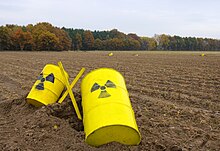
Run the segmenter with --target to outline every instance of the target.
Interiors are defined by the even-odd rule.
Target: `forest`
[[[83,50],[81,51],[98,50],[140,50],[144,51],[148,50],[179,51],[216,51],[220,50],[220,40],[208,38],[188,37],[172,36],[164,34],[156,34],[152,37],[141,37],[134,33],[126,34],[115,29],[108,31],[93,31],[81,29],[77,29],[69,28],[61,27],[63,28],[56,27],[49,23],[45,22],[41,22],[34,25],[29,23],[27,26],[23,26],[8,24],[0,27],[0,50],[33,51],[65,51],[69,50],[76,51]]]

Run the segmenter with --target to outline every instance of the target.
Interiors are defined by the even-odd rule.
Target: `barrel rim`
[[[106,67],[102,68],[98,68],[93,70],[86,74],[86,76],[84,76],[82,80],[81,85],[82,86],[85,80],[86,78],[87,80],[88,75],[89,77],[91,73],[92,75],[92,73],[97,71],[100,70],[104,70],[102,69],[106,70],[110,70],[114,71],[120,75],[122,75],[120,76],[124,79],[123,75],[118,71],[112,68],[109,68]]]
[[[53,64],[49,63],[50,64],[46,64],[43,69],[42,72],[46,66],[51,66],[56,67],[60,72],[60,69],[58,65]],[[69,78],[69,76],[66,70],[63,71],[66,73],[68,80]]]

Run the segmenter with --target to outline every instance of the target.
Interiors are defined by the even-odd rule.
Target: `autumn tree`
[[[56,35],[48,31],[45,32],[39,35],[38,40],[36,44],[37,47],[35,48],[38,50],[59,50],[59,40]]]
[[[92,33],[90,32],[92,31],[85,31],[83,34],[83,49],[88,50],[92,50],[94,47],[94,38]]]
[[[130,39],[125,39],[124,42],[124,46],[123,50],[140,50],[141,46],[139,41],[137,40],[132,39],[128,38]]]
[[[141,38],[134,33],[130,33],[129,32],[128,37],[133,39],[136,40],[140,41]]]
[[[154,37],[157,42],[158,49],[167,50],[168,50],[169,42],[170,42],[169,37],[168,35],[163,34],[161,35],[155,35],[155,37]]]
[[[53,33],[54,33],[59,40],[59,49],[62,50],[70,50],[71,48],[71,44],[72,42],[68,34],[63,30],[59,28],[55,28]]]
[[[123,50],[124,46],[123,40],[118,38],[114,38],[112,39],[106,40],[104,43],[104,48],[107,50]]]
[[[145,37],[141,37],[141,41],[140,39],[141,43],[141,49],[144,50],[155,50],[157,46],[157,44],[154,38]]]
[[[26,27],[26,31],[28,31],[28,32],[32,33],[34,27],[33,24],[28,24]]]
[[[120,39],[125,39],[126,38],[126,34],[125,34],[121,32],[116,29],[112,29],[109,33],[109,39],[117,38]]]
[[[82,37],[78,32],[75,36],[74,42],[74,46],[75,50],[80,50],[82,47]]]
[[[103,50],[103,41],[98,38],[96,40],[95,38],[94,45],[94,49],[97,50]]]
[[[32,36],[30,32],[25,32],[20,28],[19,28],[13,33],[14,43],[16,45],[18,45],[18,47],[20,50],[24,50],[25,45],[32,44],[33,40],[32,42]]]
[[[12,44],[11,33],[10,29],[8,27],[0,26],[0,50],[9,50]]]
[[[42,22],[35,25],[29,24],[26,26],[20,26],[16,25],[8,24],[4,26],[0,26],[0,50],[55,50],[53,51],[62,50],[71,50],[69,49],[81,50],[133,50],[190,50],[197,51],[220,50],[220,40],[216,39],[208,38],[184,37],[176,36],[171,36],[163,34],[161,35],[156,35],[152,38],[146,37],[140,37],[134,33],[129,33],[128,35],[115,29],[108,31],[90,31],[82,29],[64,28],[55,27],[51,24],[46,22]]]
[[[39,23],[35,25],[32,29],[32,32],[35,45],[35,48],[39,50],[68,50],[71,48],[71,40],[67,33],[63,30],[59,28],[55,27],[54,27],[49,23],[48,23],[42,22],[44,23]],[[42,37],[45,37],[46,39],[47,40],[43,40]],[[43,44],[45,44],[45,49],[44,48]],[[54,45],[51,44],[54,43]],[[49,48],[50,47],[52,48]]]

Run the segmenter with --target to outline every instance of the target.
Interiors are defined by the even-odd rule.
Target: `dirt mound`
[[[23,150],[27,149],[32,150],[49,150],[53,149],[58,150],[68,149],[72,146],[70,144],[80,143],[84,144],[83,139],[84,141],[83,126],[82,121],[77,120],[77,119],[72,106],[70,100],[65,101],[62,105],[57,103],[49,106],[45,106],[40,108],[36,108],[26,103],[24,96],[23,98],[5,102],[1,102],[1,114],[2,116],[1,127],[4,128],[1,132],[5,140],[1,139],[1,150]]]

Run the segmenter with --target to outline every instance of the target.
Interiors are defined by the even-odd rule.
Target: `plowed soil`
[[[214,52],[207,53],[203,58],[200,53],[190,52],[113,52],[114,56],[108,56],[108,52],[0,52],[0,150],[33,151],[46,150],[44,151],[87,150],[148,150],[185,151],[189,150],[196,151],[220,151],[220,53]],[[116,69],[124,76],[139,129],[142,136],[141,143],[136,146],[127,146],[114,142],[98,147],[93,147],[86,144],[84,140],[85,134],[84,134],[82,121],[77,120],[73,106],[68,96],[61,105],[57,103],[47,106],[37,108],[27,104],[25,99],[31,88],[44,66],[49,63],[55,64],[59,61],[62,61],[64,67],[70,76],[71,82],[83,66],[87,69],[84,75],[93,70],[102,67],[107,67]],[[81,97],[80,88],[81,78],[73,89],[77,102],[81,107]]]

